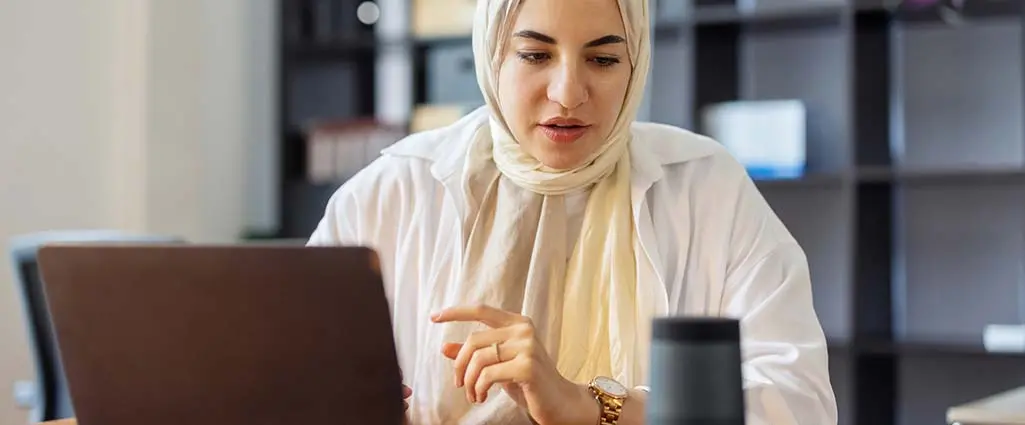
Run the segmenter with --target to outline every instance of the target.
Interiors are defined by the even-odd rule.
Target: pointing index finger
[[[497,328],[509,326],[519,322],[522,316],[485,305],[479,305],[477,306],[459,306],[446,309],[433,314],[430,319],[436,323],[473,321],[480,322],[492,328]]]

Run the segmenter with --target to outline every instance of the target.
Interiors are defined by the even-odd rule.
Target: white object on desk
[[[705,108],[702,115],[704,133],[721,143],[742,163],[753,178],[791,178],[800,177],[804,172],[806,161],[806,106],[799,100],[753,100],[728,102],[711,105]]]
[[[1025,352],[1025,325],[1002,325],[992,324],[986,326],[984,333],[984,345],[986,350],[992,352]]]
[[[844,0],[737,0],[737,9],[744,13],[754,13],[760,11],[768,11],[784,9],[805,9],[817,7],[841,7],[845,5]]]
[[[13,395],[14,394],[15,403],[19,408],[30,409],[37,407],[38,403],[38,393],[36,383],[29,381],[18,381],[14,383]]]
[[[972,425],[1025,425],[1025,386],[973,402],[948,409],[947,420],[949,424]]]

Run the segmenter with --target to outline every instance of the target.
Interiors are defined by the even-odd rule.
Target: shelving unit
[[[325,204],[338,185],[307,182],[307,150],[304,127],[317,119],[337,119],[373,116],[376,109],[374,91],[375,71],[374,62],[380,47],[372,26],[363,24],[355,18],[356,7],[362,2],[354,1],[306,0],[278,0],[278,61],[278,127],[281,131],[279,154],[282,180],[279,185],[280,201],[280,228],[275,238],[306,238],[323,214]]]
[[[840,403],[841,424],[943,424],[945,408],[1025,383],[1025,354],[986,353],[980,341],[985,324],[1025,322],[1025,18],[1025,2],[1014,0],[967,0],[960,18],[935,7],[890,6],[890,0],[760,0],[778,6],[745,13],[729,7],[678,7],[677,0],[658,0],[648,119],[701,131],[698,117],[703,106],[727,100],[797,98],[809,106],[808,175],[797,179],[758,181],[761,191],[806,250],[810,263],[817,311],[830,342],[832,380]],[[306,237],[322,213],[324,204],[337,185],[304,183],[301,120],[317,116],[372,115],[382,107],[374,93],[374,59],[387,47],[409,56],[410,105],[432,102],[479,102],[468,35],[421,40],[407,34],[387,39],[364,34],[327,42],[312,42],[282,37],[283,236]],[[303,2],[281,0],[284,18],[289,6]]]

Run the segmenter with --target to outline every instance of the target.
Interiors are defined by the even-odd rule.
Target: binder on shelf
[[[412,6],[413,20],[412,18],[413,34],[418,38],[436,38],[468,36],[472,33],[472,26],[476,9],[476,0],[412,0]]]
[[[327,120],[314,123],[308,126],[306,133],[307,153],[307,179],[314,183],[325,183],[342,181],[350,177],[377,159],[383,149],[406,136],[406,131],[399,126],[384,124],[373,119],[353,119],[349,120]]]
[[[476,108],[470,105],[456,104],[423,104],[415,107],[410,124],[410,131],[414,133],[443,127],[454,123],[471,111]]]

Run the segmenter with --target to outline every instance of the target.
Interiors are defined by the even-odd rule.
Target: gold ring
[[[502,362],[499,349],[499,344],[496,342],[491,345],[495,348],[494,349],[496,354],[496,358],[498,362]]]

